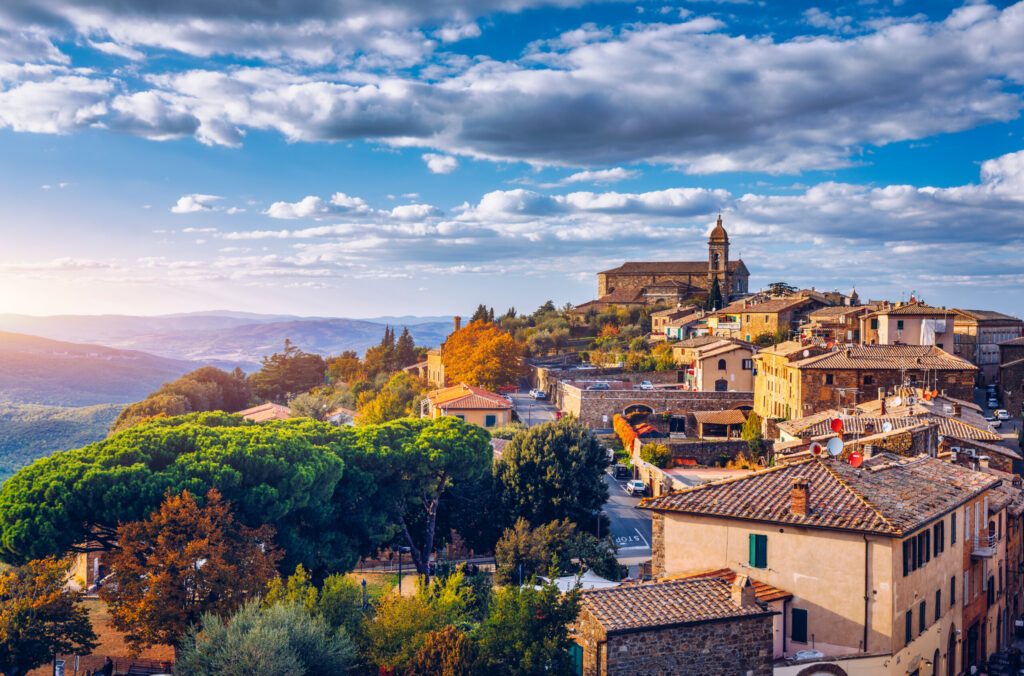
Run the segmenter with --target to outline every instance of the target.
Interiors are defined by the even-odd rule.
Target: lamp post
[[[403,562],[403,554],[411,551],[411,548],[407,546],[403,546],[398,548],[399,557],[398,584],[398,590],[401,597],[402,591],[402,576],[403,570],[402,566]]]

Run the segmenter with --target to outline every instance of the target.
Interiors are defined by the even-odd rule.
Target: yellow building
[[[673,357],[676,364],[681,368],[686,370],[686,382],[692,391],[736,391],[749,392],[753,390],[754,383],[753,372],[753,360],[754,348],[746,343],[712,336],[705,336],[680,342],[673,346]]]
[[[439,348],[430,349],[427,354],[426,365],[426,378],[429,385],[439,388],[443,388],[448,386],[442,355],[444,348],[444,343],[442,343]],[[453,316],[453,332],[458,332],[461,328],[461,316]]]
[[[641,508],[652,511],[654,576],[663,578],[727,568],[793,595],[783,607],[774,673],[780,676],[803,674],[960,674],[964,656],[959,641],[963,625],[965,571],[973,565],[990,571],[999,558],[981,546],[991,541],[975,537],[989,503],[988,495],[1001,484],[1000,478],[926,456],[908,458],[879,453],[857,468],[835,460],[810,459],[641,501]],[[974,603],[974,582],[967,582],[969,604]],[[965,506],[982,504],[967,520]],[[985,643],[985,656],[999,643],[993,639]],[[1003,609],[998,598],[992,604],[998,614]],[[988,564],[978,564],[980,558],[991,558]]]
[[[799,372],[789,367],[792,362],[824,352],[822,348],[802,344],[796,341],[788,341],[760,350],[753,356],[756,374],[754,381],[754,411],[763,419],[788,419],[802,416],[799,396]]]
[[[814,292],[806,291],[789,296],[764,299],[752,298],[741,299],[730,304],[708,317],[708,331],[714,335],[738,338],[747,342],[753,342],[763,335],[774,337],[781,334],[788,336],[801,316],[812,309],[822,307],[828,304],[827,300]]]
[[[484,389],[463,384],[440,389],[428,393],[421,404],[421,417],[437,418],[444,416],[452,416],[484,428],[492,428],[506,425],[511,423],[512,403],[500,395]]]

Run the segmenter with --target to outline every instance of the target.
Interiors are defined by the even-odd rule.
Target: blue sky
[[[7,0],[0,13],[0,312],[145,314],[221,308],[338,316],[461,313],[483,301],[500,309],[589,300],[596,291],[595,272],[627,260],[704,259],[706,234],[719,211],[755,288],[777,280],[900,300],[915,291],[933,304],[1024,312],[1024,126],[1020,118],[1024,80],[1024,4],[922,2],[588,2],[584,0],[297,0],[289,4],[260,0],[122,2],[118,0]]]

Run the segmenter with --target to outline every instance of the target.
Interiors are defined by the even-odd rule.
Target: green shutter
[[[791,639],[798,642],[807,643],[808,627],[808,613],[806,609],[793,608],[791,613],[792,625]]]
[[[767,535],[750,534],[748,542],[749,546],[749,555],[748,562],[751,567],[760,568],[767,568]]]
[[[754,534],[749,534],[748,538],[749,552],[748,562],[751,567],[757,567],[756,563],[757,559],[757,549],[756,540],[757,536]]]

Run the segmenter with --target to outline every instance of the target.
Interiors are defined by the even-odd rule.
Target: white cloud
[[[432,153],[428,153],[421,156],[431,173],[440,174],[448,174],[457,169],[459,164],[457,158],[451,156],[441,155]]]
[[[182,196],[177,201],[175,205],[170,208],[171,212],[177,214],[185,214],[212,211],[214,203],[220,200],[221,196],[195,193]]]
[[[293,219],[306,218],[321,214],[327,213],[328,207],[320,197],[310,195],[297,202],[292,203],[280,201],[272,203],[265,213],[272,218],[279,219]]]
[[[553,183],[543,184],[542,187],[553,187],[583,183],[606,184],[632,179],[640,176],[640,172],[636,170],[629,170],[619,167],[600,170],[587,170],[574,173]]]

